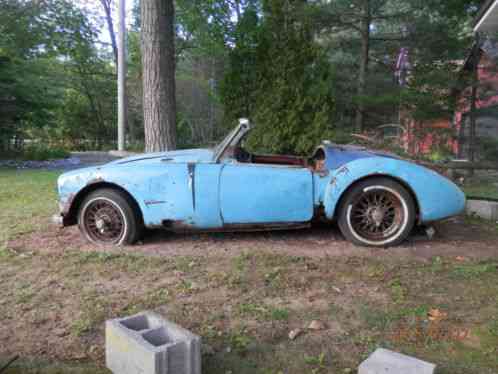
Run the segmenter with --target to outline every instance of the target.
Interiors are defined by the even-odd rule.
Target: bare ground
[[[309,230],[248,233],[206,234],[149,232],[142,244],[118,249],[95,247],[84,242],[76,228],[59,229],[53,226],[10,240],[4,262],[0,253],[0,358],[18,354],[24,358],[61,362],[95,362],[102,366],[104,341],[103,320],[148,309],[156,310],[202,336],[210,351],[203,358],[204,373],[304,373],[346,373],[378,345],[386,346],[436,362],[444,369],[440,373],[494,373],[494,364],[498,371],[498,340],[480,332],[498,328],[491,324],[498,307],[496,276],[497,263],[479,265],[481,260],[498,258],[498,233],[496,226],[470,220],[455,219],[438,225],[436,238],[429,240],[421,233],[416,233],[402,246],[386,250],[355,247],[345,241],[335,227],[318,226]],[[289,341],[288,334],[292,329],[304,328],[314,319],[322,320],[327,327],[322,331],[307,331],[295,341]],[[426,320],[430,308],[440,309],[448,316],[436,324]],[[467,360],[461,348],[466,352],[472,348],[473,356]]]
[[[46,230],[25,235],[10,242],[9,247],[14,250],[59,253],[66,250],[95,251],[114,253],[137,253],[154,256],[236,256],[250,249],[293,256],[303,256],[315,258],[331,257],[392,256],[411,258],[428,259],[435,256],[465,256],[473,258],[491,258],[498,257],[498,230],[493,225],[458,217],[435,225],[437,235],[430,241],[421,229],[416,230],[402,246],[385,250],[354,246],[343,238],[336,226],[318,225],[306,230],[239,233],[173,233],[159,230],[147,232],[143,242],[137,245],[120,248],[100,247],[89,244],[81,237],[77,227],[61,228],[49,226]]]

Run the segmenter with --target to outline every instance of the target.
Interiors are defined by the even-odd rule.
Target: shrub
[[[25,160],[34,161],[43,161],[55,159],[61,159],[69,157],[69,152],[62,148],[56,147],[52,147],[44,145],[37,144],[25,147],[22,153],[21,158]]]

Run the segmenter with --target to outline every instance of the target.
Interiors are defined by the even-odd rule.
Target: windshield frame
[[[233,130],[214,148],[213,162],[218,163],[228,147],[237,145],[245,136],[251,129],[251,126],[249,120],[241,119],[238,126]]]

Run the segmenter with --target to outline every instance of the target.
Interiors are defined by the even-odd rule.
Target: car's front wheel
[[[80,207],[78,215],[78,225],[80,230],[87,240],[93,243],[101,245],[116,245],[133,244],[138,240],[141,233],[142,224],[137,212],[129,198],[124,194],[118,191],[110,189],[100,189],[91,193],[85,198]]]
[[[388,178],[372,178],[361,182],[351,188],[340,205],[338,221],[340,229],[344,236],[353,243],[359,245],[381,247],[395,246],[404,241],[413,229],[416,217],[415,203],[410,193],[400,184]]]

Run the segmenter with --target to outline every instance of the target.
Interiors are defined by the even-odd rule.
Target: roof
[[[498,31],[498,0],[487,0],[480,10],[474,21],[474,31],[477,32]]]

